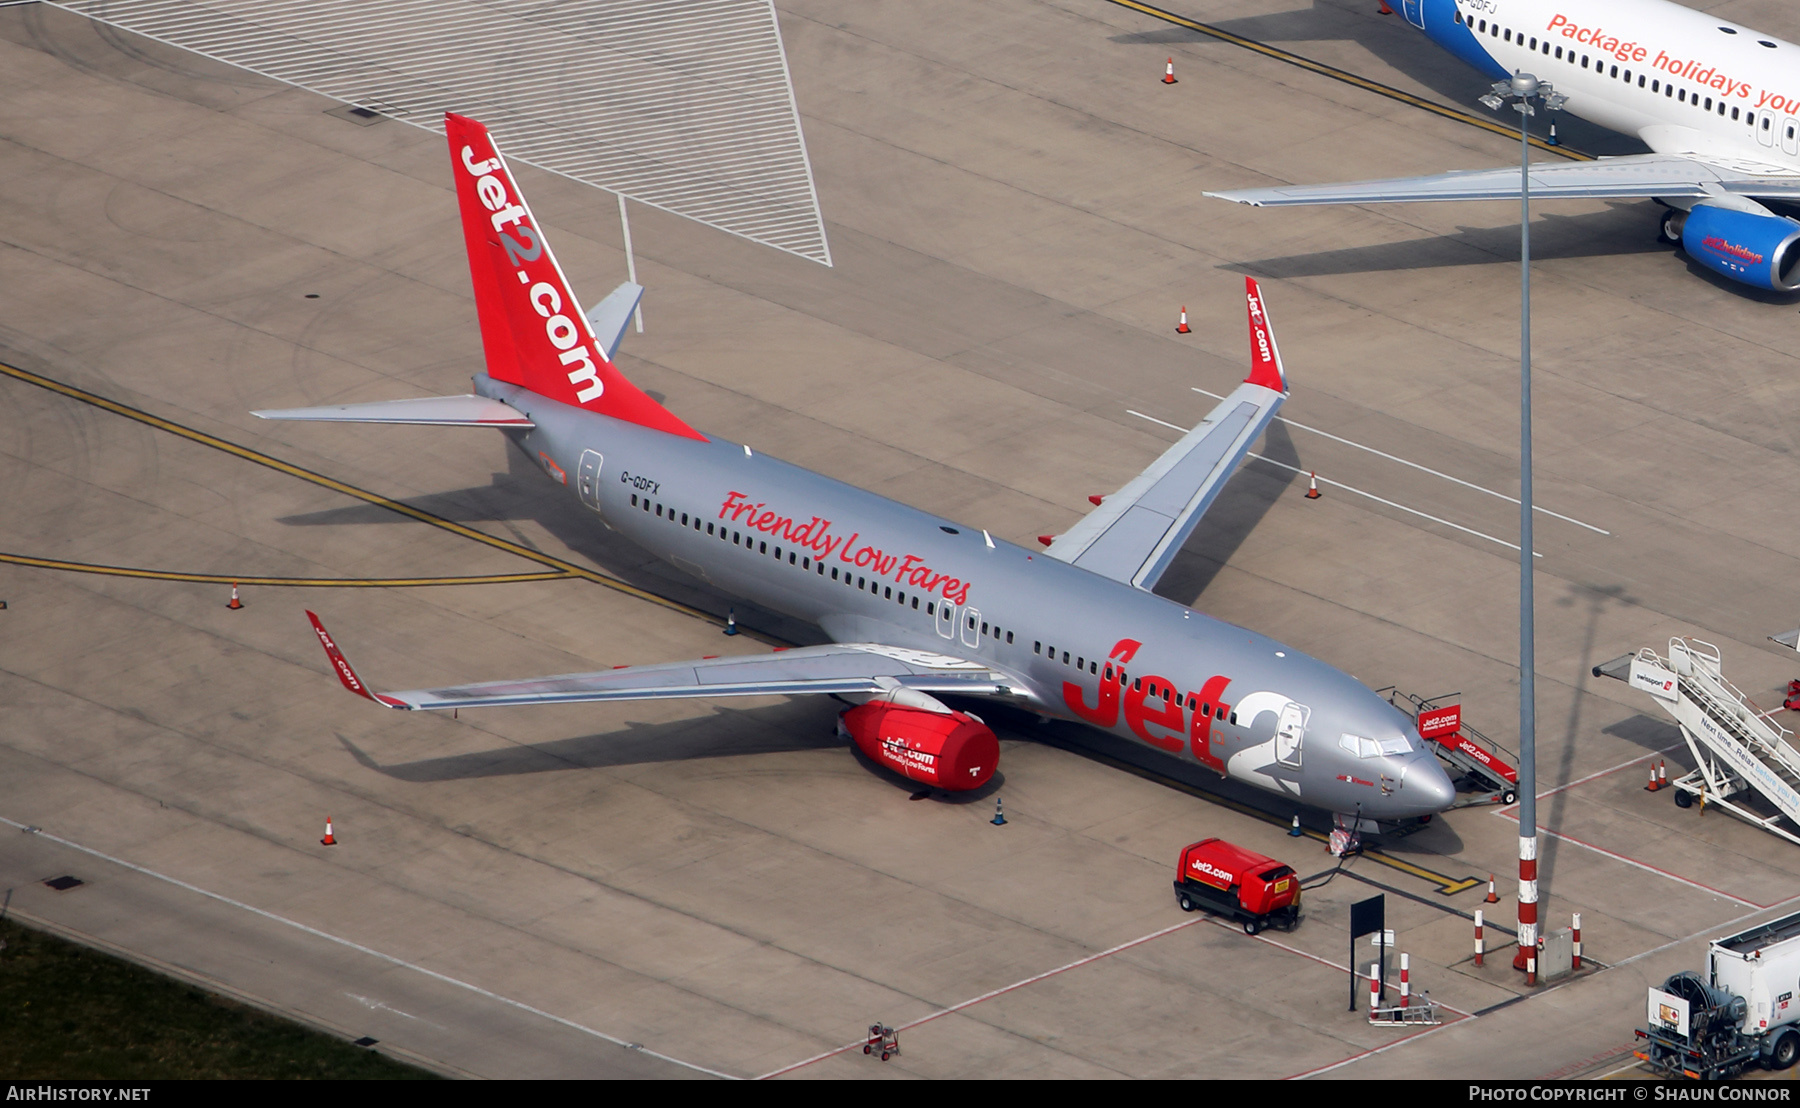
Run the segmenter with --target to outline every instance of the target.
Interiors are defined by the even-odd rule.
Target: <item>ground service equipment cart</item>
[[[1800,1056],[1800,955],[1800,914],[1794,914],[1709,943],[1707,975],[1686,971],[1670,976],[1661,988],[1648,989],[1648,1027],[1635,1032],[1642,1045],[1636,1055],[1667,1076],[1707,1080],[1729,1079],[1751,1064],[1787,1070]]]
[[[1299,921],[1300,901],[1299,879],[1290,866],[1216,838],[1211,838],[1186,846],[1180,857],[1174,888],[1178,904],[1184,912],[1204,909],[1240,922],[1246,934],[1255,934],[1271,924],[1290,931]]]

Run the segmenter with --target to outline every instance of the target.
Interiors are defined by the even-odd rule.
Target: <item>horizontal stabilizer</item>
[[[517,428],[532,428],[535,424],[522,413],[504,402],[474,395],[417,398],[346,405],[256,411],[252,413],[260,418],[276,420],[356,422],[370,423]]]
[[[621,284],[603,300],[585,314],[597,342],[603,346],[608,360],[615,358],[624,330],[644,291],[643,286],[628,281]]]

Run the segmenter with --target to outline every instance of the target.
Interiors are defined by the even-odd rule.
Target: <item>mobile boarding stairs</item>
[[[1462,716],[1459,692],[1427,699],[1391,686],[1376,691],[1388,694],[1389,703],[1412,716],[1421,734],[1438,758],[1447,765],[1459,793],[1471,793],[1457,800],[1451,808],[1490,804],[1510,805],[1518,799],[1517,755],[1472,727]]]
[[[1793,732],[1773,722],[1722,675],[1719,648],[1703,641],[1678,637],[1670,639],[1667,659],[1646,648],[1594,668],[1593,675],[1613,677],[1649,694],[1677,722],[1698,768],[1672,782],[1678,806],[1689,807],[1697,796],[1704,806],[1711,804],[1800,846],[1800,752],[1792,744]],[[1780,814],[1767,817],[1730,799],[1749,790],[1761,794]]]

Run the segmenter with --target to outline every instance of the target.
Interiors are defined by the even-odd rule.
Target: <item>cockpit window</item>
[[[1360,758],[1369,758],[1379,756],[1380,748],[1374,740],[1344,733],[1340,739],[1340,746]]]
[[[1379,741],[1345,733],[1340,739],[1340,746],[1360,758],[1371,758],[1383,755],[1402,755],[1411,753],[1413,749],[1407,737],[1401,736]]]

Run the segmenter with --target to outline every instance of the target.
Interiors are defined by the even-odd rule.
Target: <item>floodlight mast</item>
[[[1530,347],[1529,118],[1536,113],[1532,100],[1541,100],[1547,111],[1559,111],[1568,99],[1546,81],[1539,81],[1534,75],[1516,71],[1511,79],[1495,83],[1479,102],[1496,112],[1509,102],[1520,117],[1521,153],[1521,350],[1520,354],[1521,438],[1519,638],[1519,847],[1518,946],[1513,966],[1526,972],[1528,985],[1536,985],[1538,948],[1540,944],[1537,871],[1537,826],[1535,808],[1535,678],[1533,559],[1533,506]]]

